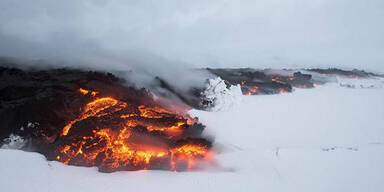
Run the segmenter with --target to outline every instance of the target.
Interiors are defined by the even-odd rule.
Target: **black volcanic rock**
[[[139,90],[125,86],[125,81],[116,77],[109,73],[76,70],[70,69],[32,70],[23,70],[16,68],[0,67],[0,141],[7,137],[12,133],[22,136],[32,136],[52,140],[51,137],[56,137],[61,128],[71,119],[78,115],[80,106],[84,103],[86,98],[79,96],[78,89],[83,88],[99,91],[104,96],[111,96],[132,103],[138,103],[151,101],[149,93],[143,89]],[[32,128],[27,124],[39,123],[39,126]]]
[[[314,72],[322,74],[333,75],[337,75],[349,77],[368,78],[366,77],[378,76],[383,77],[383,75],[376,74],[371,72],[367,72],[363,70],[354,69],[352,70],[345,70],[334,68],[322,69],[317,68],[313,69],[305,69],[308,71]]]
[[[67,164],[81,166],[98,166],[99,171],[110,172],[122,170],[157,169],[164,169],[187,170],[183,163],[170,167],[171,162],[182,159],[173,154],[187,153],[177,147],[191,147],[195,147],[201,151],[200,147],[208,150],[213,142],[201,135],[205,126],[199,123],[197,119],[187,116],[175,106],[175,110],[168,110],[161,101],[166,100],[166,98],[155,100],[153,95],[146,90],[128,86],[128,82],[109,73],[71,69],[22,69],[14,67],[4,66],[0,68],[0,146],[9,143],[15,135],[29,142],[20,149],[42,153],[49,160],[56,160]],[[153,155],[157,148],[161,147],[161,151],[169,151],[161,156],[153,156],[154,162],[141,159],[144,152],[139,150],[154,147],[148,154]],[[123,156],[131,154],[130,159],[121,159],[110,154],[121,154],[111,149],[112,144],[119,151],[123,142],[132,153],[124,153]],[[117,162],[120,166],[114,166],[113,162]],[[95,155],[96,159],[88,157]],[[196,155],[197,159],[202,155]],[[118,139],[120,143],[116,143]]]

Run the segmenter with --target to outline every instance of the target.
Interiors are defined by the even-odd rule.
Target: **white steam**
[[[81,67],[122,70],[137,69],[145,71],[170,71],[176,66],[187,68],[207,66],[214,67],[313,67],[311,66],[358,68],[384,71],[384,28],[381,23],[384,19],[384,0],[310,0],[246,0],[242,1],[222,0],[207,1],[203,0],[188,1],[168,0],[163,1],[145,0],[85,0],[81,1],[73,0],[60,1],[56,0],[1,0],[0,5],[0,56],[7,56],[30,59],[45,59],[68,65],[68,63]]]

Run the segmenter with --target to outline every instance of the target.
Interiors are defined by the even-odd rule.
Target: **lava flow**
[[[210,148],[211,142],[205,139],[200,138],[203,127],[201,124],[196,123],[196,120],[188,116],[175,113],[158,106],[149,106],[129,103],[110,97],[95,97],[99,92],[83,89],[79,89],[80,94],[90,96],[91,101],[86,104],[80,111],[78,117],[67,123],[62,130],[58,143],[58,147],[55,151],[55,156],[56,160],[70,165],[87,166],[94,166],[98,167],[100,171],[107,172],[122,170],[157,169],[178,170],[188,170],[196,168],[200,161],[208,160],[211,156]]]
[[[252,89],[251,87],[247,93],[247,95],[254,95],[258,93],[259,87],[255,85],[254,87],[253,85]]]

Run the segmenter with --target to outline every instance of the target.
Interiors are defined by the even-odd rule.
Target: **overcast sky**
[[[384,0],[378,0],[195,0],[191,1],[171,0],[60,0],[0,0],[0,55],[25,58],[73,61],[84,61],[98,65],[138,65],[167,67],[169,62],[179,65],[191,67],[307,67],[311,66],[359,68],[384,71]]]

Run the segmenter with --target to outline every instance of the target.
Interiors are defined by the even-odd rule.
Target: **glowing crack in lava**
[[[256,86],[251,87],[247,93],[247,95],[253,95],[258,93],[259,87],[255,85]]]
[[[78,91],[83,95],[91,94],[93,100],[89,102],[82,108],[79,116],[75,119],[69,122],[62,130],[58,147],[55,151],[56,160],[70,165],[87,166],[97,166],[100,171],[107,172],[122,170],[157,169],[178,170],[187,170],[196,168],[199,162],[204,161],[209,161],[212,155],[209,149],[211,144],[209,141],[196,137],[192,137],[196,131],[194,127],[196,120],[188,116],[176,114],[158,106],[150,106],[131,104],[109,97],[95,97],[97,92],[91,91],[84,89]]]

